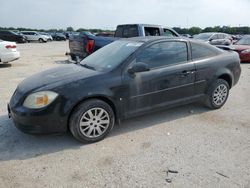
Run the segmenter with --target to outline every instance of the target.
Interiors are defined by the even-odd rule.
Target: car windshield
[[[201,33],[203,34],[199,34],[193,37],[196,39],[203,40],[205,40],[205,41],[209,39],[212,35],[211,33]]]
[[[19,33],[18,32],[10,31],[9,32],[15,35],[19,35]]]
[[[237,42],[234,44],[241,45],[250,45],[250,37],[245,37],[241,39]]]
[[[139,42],[127,41],[120,40],[112,43],[100,49],[94,53],[83,60],[80,64],[85,67],[88,68],[98,71],[100,71],[105,72],[113,69],[119,65],[121,63],[130,55],[134,52],[136,51],[136,49],[140,47],[143,43]]]

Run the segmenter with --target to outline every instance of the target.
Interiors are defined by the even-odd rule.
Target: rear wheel
[[[229,94],[229,85],[226,81],[222,79],[218,79],[211,87],[208,92],[207,101],[206,99],[206,104],[209,108],[214,109],[218,109],[222,107],[226,102]]]
[[[103,101],[95,99],[91,100],[89,100],[81,104],[75,109],[70,118],[69,127],[72,134],[76,139],[82,142],[95,142],[103,139],[110,131],[113,127],[115,122],[114,113],[112,109],[108,104]]]

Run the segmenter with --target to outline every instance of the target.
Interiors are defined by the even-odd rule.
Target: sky
[[[158,24],[169,27],[181,27],[188,28],[193,26],[197,26],[202,28],[210,26],[250,26],[250,0],[0,0],[0,27],[25,27],[37,29],[64,29],[69,26],[71,26],[75,29],[82,28],[91,29],[95,28],[106,29],[115,29],[116,25],[121,24],[137,23]]]

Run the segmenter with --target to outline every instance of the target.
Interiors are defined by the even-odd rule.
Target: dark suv
[[[19,43],[23,43],[27,42],[26,37],[21,34],[16,33],[12,31],[6,31],[2,30],[1,32],[0,30],[0,39],[4,40],[5,41],[10,41]]]

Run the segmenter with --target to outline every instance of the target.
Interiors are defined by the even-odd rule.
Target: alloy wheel
[[[228,93],[228,89],[226,85],[222,84],[221,84],[217,87],[216,88],[213,93],[213,103],[218,106],[219,106],[223,104],[227,98]]]
[[[79,125],[81,133],[85,136],[89,138],[96,138],[104,134],[107,129],[108,129],[110,122],[110,118],[108,112],[102,108],[91,108],[82,115]]]

